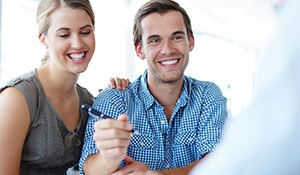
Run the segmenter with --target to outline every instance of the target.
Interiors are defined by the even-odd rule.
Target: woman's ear
[[[45,34],[40,33],[39,35],[39,39],[42,45],[47,49],[49,48],[48,43],[47,45],[46,39],[44,35]]]
[[[143,51],[143,48],[140,42],[139,44],[138,41],[135,45],[135,50],[138,57],[143,60],[145,59],[145,55]]]

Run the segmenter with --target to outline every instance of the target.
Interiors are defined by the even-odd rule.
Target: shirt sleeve
[[[90,116],[88,120],[88,121],[85,134],[84,141],[84,145],[83,145],[81,157],[79,162],[79,166],[80,174],[83,175],[84,175],[83,170],[83,165],[86,159],[90,156],[99,152],[99,149],[98,149],[94,140],[93,137],[95,131],[93,127],[94,123],[98,120],[95,118]]]
[[[201,144],[199,144],[199,149],[203,155],[204,155],[214,150],[216,146],[217,146],[221,139],[223,134],[223,130],[228,116],[227,108],[226,104],[227,100],[222,94],[221,90],[220,89],[216,84],[212,83],[207,87],[207,88],[203,94],[202,99],[204,101],[201,114],[201,118],[202,118],[199,126],[198,133],[200,140]]]

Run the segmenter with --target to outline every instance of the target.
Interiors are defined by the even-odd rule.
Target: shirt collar
[[[148,73],[147,69],[141,76],[140,79],[141,81],[140,86],[143,102],[145,104],[145,108],[148,109],[155,103],[157,102],[158,103],[151,93],[150,92],[147,85],[147,71]],[[188,79],[185,77],[184,76],[184,81],[182,89],[180,94],[180,98],[178,99],[177,104],[178,105],[181,107],[186,105],[188,101],[189,93],[190,95]]]
[[[181,107],[186,105],[187,104],[190,92],[190,91],[188,90],[192,88],[189,88],[188,80],[184,75],[184,81],[183,86],[181,91],[180,96],[177,102],[177,104]]]
[[[147,69],[142,75],[140,78],[141,81],[140,86],[142,97],[141,95],[144,105],[145,103],[145,108],[148,110],[155,102],[156,101],[150,92],[148,88],[147,81],[147,71],[148,73]]]

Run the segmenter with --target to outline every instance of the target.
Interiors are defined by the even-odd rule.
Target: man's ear
[[[42,45],[47,49],[49,48],[48,43],[47,45],[46,39],[44,34],[40,33],[39,35],[39,39]]]
[[[137,42],[136,44],[135,42],[135,50],[138,57],[143,60],[145,59],[145,55],[143,51],[143,47],[142,47],[141,43]]]
[[[195,42],[193,34],[191,34],[193,33],[189,34],[189,51],[192,51],[194,47],[194,43],[195,45],[194,41]]]

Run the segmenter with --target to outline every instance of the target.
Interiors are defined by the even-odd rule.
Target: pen
[[[96,116],[101,118],[102,119],[108,119],[108,118],[112,119],[112,117],[110,117],[94,109],[90,106],[86,104],[82,104],[81,107],[83,109],[88,111],[88,113],[92,116]],[[136,130],[135,132],[133,128],[131,131],[133,133],[137,133]]]
[[[94,109],[90,106],[85,104],[82,104],[81,107],[82,109],[87,110],[89,114],[91,114],[95,116],[97,116],[103,119],[112,118],[108,116],[103,114],[103,113],[100,112]]]

